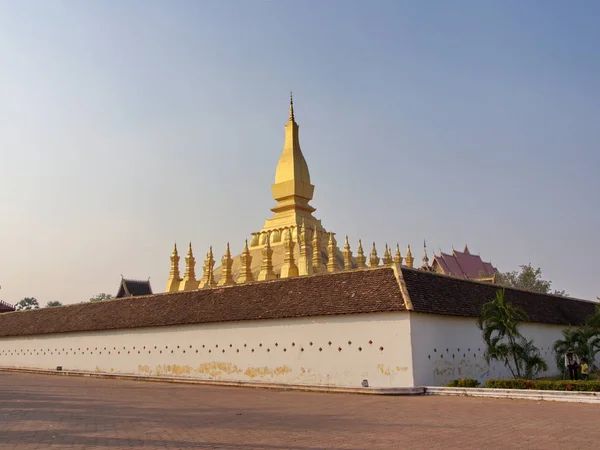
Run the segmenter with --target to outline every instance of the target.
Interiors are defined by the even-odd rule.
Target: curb
[[[426,387],[374,388],[317,385],[285,384],[259,382],[227,381],[207,380],[179,377],[145,376],[96,372],[74,371],[64,370],[60,371],[43,369],[33,369],[0,367],[0,372],[26,373],[47,375],[74,376],[107,379],[113,379],[152,382],[176,383],[228,387],[246,387],[267,389],[288,390],[293,390],[313,392],[334,393],[348,393],[357,394],[397,396],[406,395],[424,395]]]
[[[551,391],[547,390],[498,389],[484,388],[461,388],[439,387],[425,387],[425,395],[441,395],[494,398],[519,399],[541,401],[575,402],[580,403],[600,403],[600,392]]]

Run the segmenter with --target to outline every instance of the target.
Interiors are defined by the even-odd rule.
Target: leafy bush
[[[474,388],[479,386],[480,382],[475,379],[469,378],[460,378],[458,379],[453,380],[446,386],[449,387]]]
[[[563,391],[575,391],[600,392],[600,381],[594,380],[580,380],[576,381],[566,380],[536,380],[514,379],[491,379],[486,381],[485,388],[508,389],[550,390]]]

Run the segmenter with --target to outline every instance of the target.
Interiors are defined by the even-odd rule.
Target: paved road
[[[0,449],[196,449],[205,448],[228,449],[281,449],[308,450],[328,448],[363,449],[386,448],[452,448],[471,449],[493,448],[562,449],[593,448],[600,438],[600,405],[449,397],[395,397],[316,393],[99,379],[0,372]]]

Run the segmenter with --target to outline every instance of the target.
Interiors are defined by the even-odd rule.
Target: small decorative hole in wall
[[[149,349],[148,354],[151,354],[151,350],[150,351]]]
[[[476,357],[476,354],[474,352],[474,357]]]
[[[332,345],[332,342],[330,341],[329,340],[328,345]]]
[[[478,347],[478,351],[481,351],[480,347],[479,349]]]
[[[276,348],[278,345],[277,341],[275,344]]]
[[[217,345],[216,343],[215,348],[218,348],[218,344]]]
[[[160,350],[159,353],[162,354],[162,350]]]
[[[313,342],[309,342],[309,345],[312,346],[313,344]]]
[[[118,354],[120,354],[120,351],[118,351]],[[161,353],[162,353],[162,352],[161,351]]]
[[[466,358],[466,354],[463,353],[463,358]]]
[[[130,354],[130,351],[129,351],[126,353]]]
[[[262,343],[259,343],[259,347],[262,347]]]
[[[181,348],[179,347],[181,346],[177,345],[177,349]]]
[[[198,350],[197,350],[194,352],[198,353]]]
[[[186,352],[186,350],[183,350],[184,355]]]
[[[293,341],[291,345],[292,345],[293,348],[295,345],[295,344]]]
[[[323,348],[319,347],[319,351],[322,351],[322,349]]]
[[[211,351],[213,350],[209,349],[209,353],[211,353]]]
[[[384,349],[384,347],[382,346],[378,349],[381,351],[385,350]]]
[[[351,345],[353,343],[350,341],[348,341],[348,345]]]
[[[438,349],[434,348],[434,353],[438,351],[436,350]]]
[[[239,349],[236,349],[236,352],[239,353]]]
[[[304,348],[299,349],[302,351],[300,352],[304,352]]]
[[[458,348],[457,351],[460,352],[460,348]]]
[[[134,346],[133,349],[134,350],[137,348]]]
[[[455,359],[455,354],[452,354],[452,358]]]
[[[251,352],[254,352],[256,350],[252,349],[251,348]]]
[[[223,348],[222,353],[225,353],[225,349],[224,350]]]
[[[270,352],[270,348],[267,348],[267,352]]]
[[[244,347],[247,347],[247,345],[248,344],[244,343]]]
[[[154,346],[154,349],[157,349],[157,346]]]
[[[285,348],[282,350],[285,352],[288,350]]]
[[[340,347],[338,347],[338,351],[341,352],[342,350],[342,348]]]
[[[192,346],[192,345],[190,345],[189,347],[191,350]]]
[[[428,355],[428,359],[431,359],[431,355]]]
[[[449,349],[447,347],[446,352],[449,352]]]
[[[362,351],[362,347],[358,347],[358,350],[361,351]]]
[[[470,348],[468,348],[468,352],[470,352]]]
[[[228,345],[231,347],[229,348],[232,348],[232,344]]]
[[[440,355],[443,360],[443,354]]]
[[[205,345],[203,343],[202,348],[205,348]]]
[[[172,355],[174,352],[174,350],[171,350]]]
[[[373,341],[371,340],[369,340],[369,344],[373,344]]]

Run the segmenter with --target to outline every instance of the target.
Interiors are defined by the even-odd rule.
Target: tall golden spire
[[[338,267],[336,259],[336,242],[334,236],[331,231],[329,234],[329,240],[327,250],[328,250],[328,254],[327,271],[330,273],[337,271]]]
[[[204,263],[204,271],[203,276],[199,283],[199,288],[209,288],[215,286],[216,284],[214,277],[214,273],[213,273],[215,261],[213,255],[212,246],[210,246],[209,251],[206,256]]]
[[[382,259],[383,264],[387,266],[392,264],[393,262],[391,251],[387,243],[386,242],[385,247],[384,255]]]
[[[183,280],[179,283],[179,291],[185,291],[195,289],[197,288],[197,283],[195,275],[195,259],[193,255],[192,246],[190,241],[188,252],[185,258],[186,267]]]
[[[167,284],[166,292],[171,292],[178,291],[179,287],[179,284],[181,280],[180,276],[179,265],[180,258],[178,254],[176,242],[175,244],[170,258],[171,264],[170,275]]]
[[[414,267],[413,266],[414,260],[411,250],[410,245],[409,246],[408,244],[407,251],[405,258],[406,266],[410,268]]]
[[[272,257],[273,251],[270,246],[270,235],[267,236],[263,250],[263,258],[261,267],[260,271],[258,275],[258,280],[261,281],[267,280],[271,280],[277,278],[273,270]]]
[[[244,283],[254,281],[254,278],[251,267],[252,257],[248,248],[248,242],[246,239],[244,249],[240,257],[241,261],[241,265],[240,274],[237,281],[239,283]]]
[[[352,253],[350,247],[348,236],[346,234],[345,240],[343,256],[344,260],[344,270],[351,270],[352,268]]]
[[[313,197],[314,187],[311,183],[308,166],[300,147],[299,138],[299,127],[295,120],[293,99],[290,94],[290,108],[288,121],[285,127],[285,133],[284,146],[277,167],[275,175],[275,182],[271,187],[273,196],[277,204],[271,210],[276,214],[266,221],[262,231],[271,231],[288,227],[298,227],[303,218],[310,227],[315,225],[322,229],[320,222],[311,214],[316,210],[308,203]]]
[[[288,229],[286,233],[284,244],[284,249],[285,251],[283,264],[281,268],[280,277],[283,278],[295,277],[299,275],[299,271],[297,265],[295,264],[294,253],[295,242],[293,240],[292,234],[292,230]]]
[[[309,275],[313,274],[312,253],[312,247],[307,235],[305,223],[303,219],[298,235],[299,247],[300,251],[299,264],[299,275]]]
[[[365,268],[366,266],[366,256],[365,256],[361,240],[359,238],[359,243],[357,251],[356,264],[357,262],[357,268]]]
[[[400,250],[399,245],[397,242],[396,250],[394,258],[394,263],[401,264],[402,264],[402,258],[403,260]]]
[[[227,243],[225,255],[222,258],[222,270],[221,277],[217,285],[220,286],[224,286],[231,285],[235,284],[233,278],[232,271],[232,267],[233,261],[231,255],[229,243]]]

